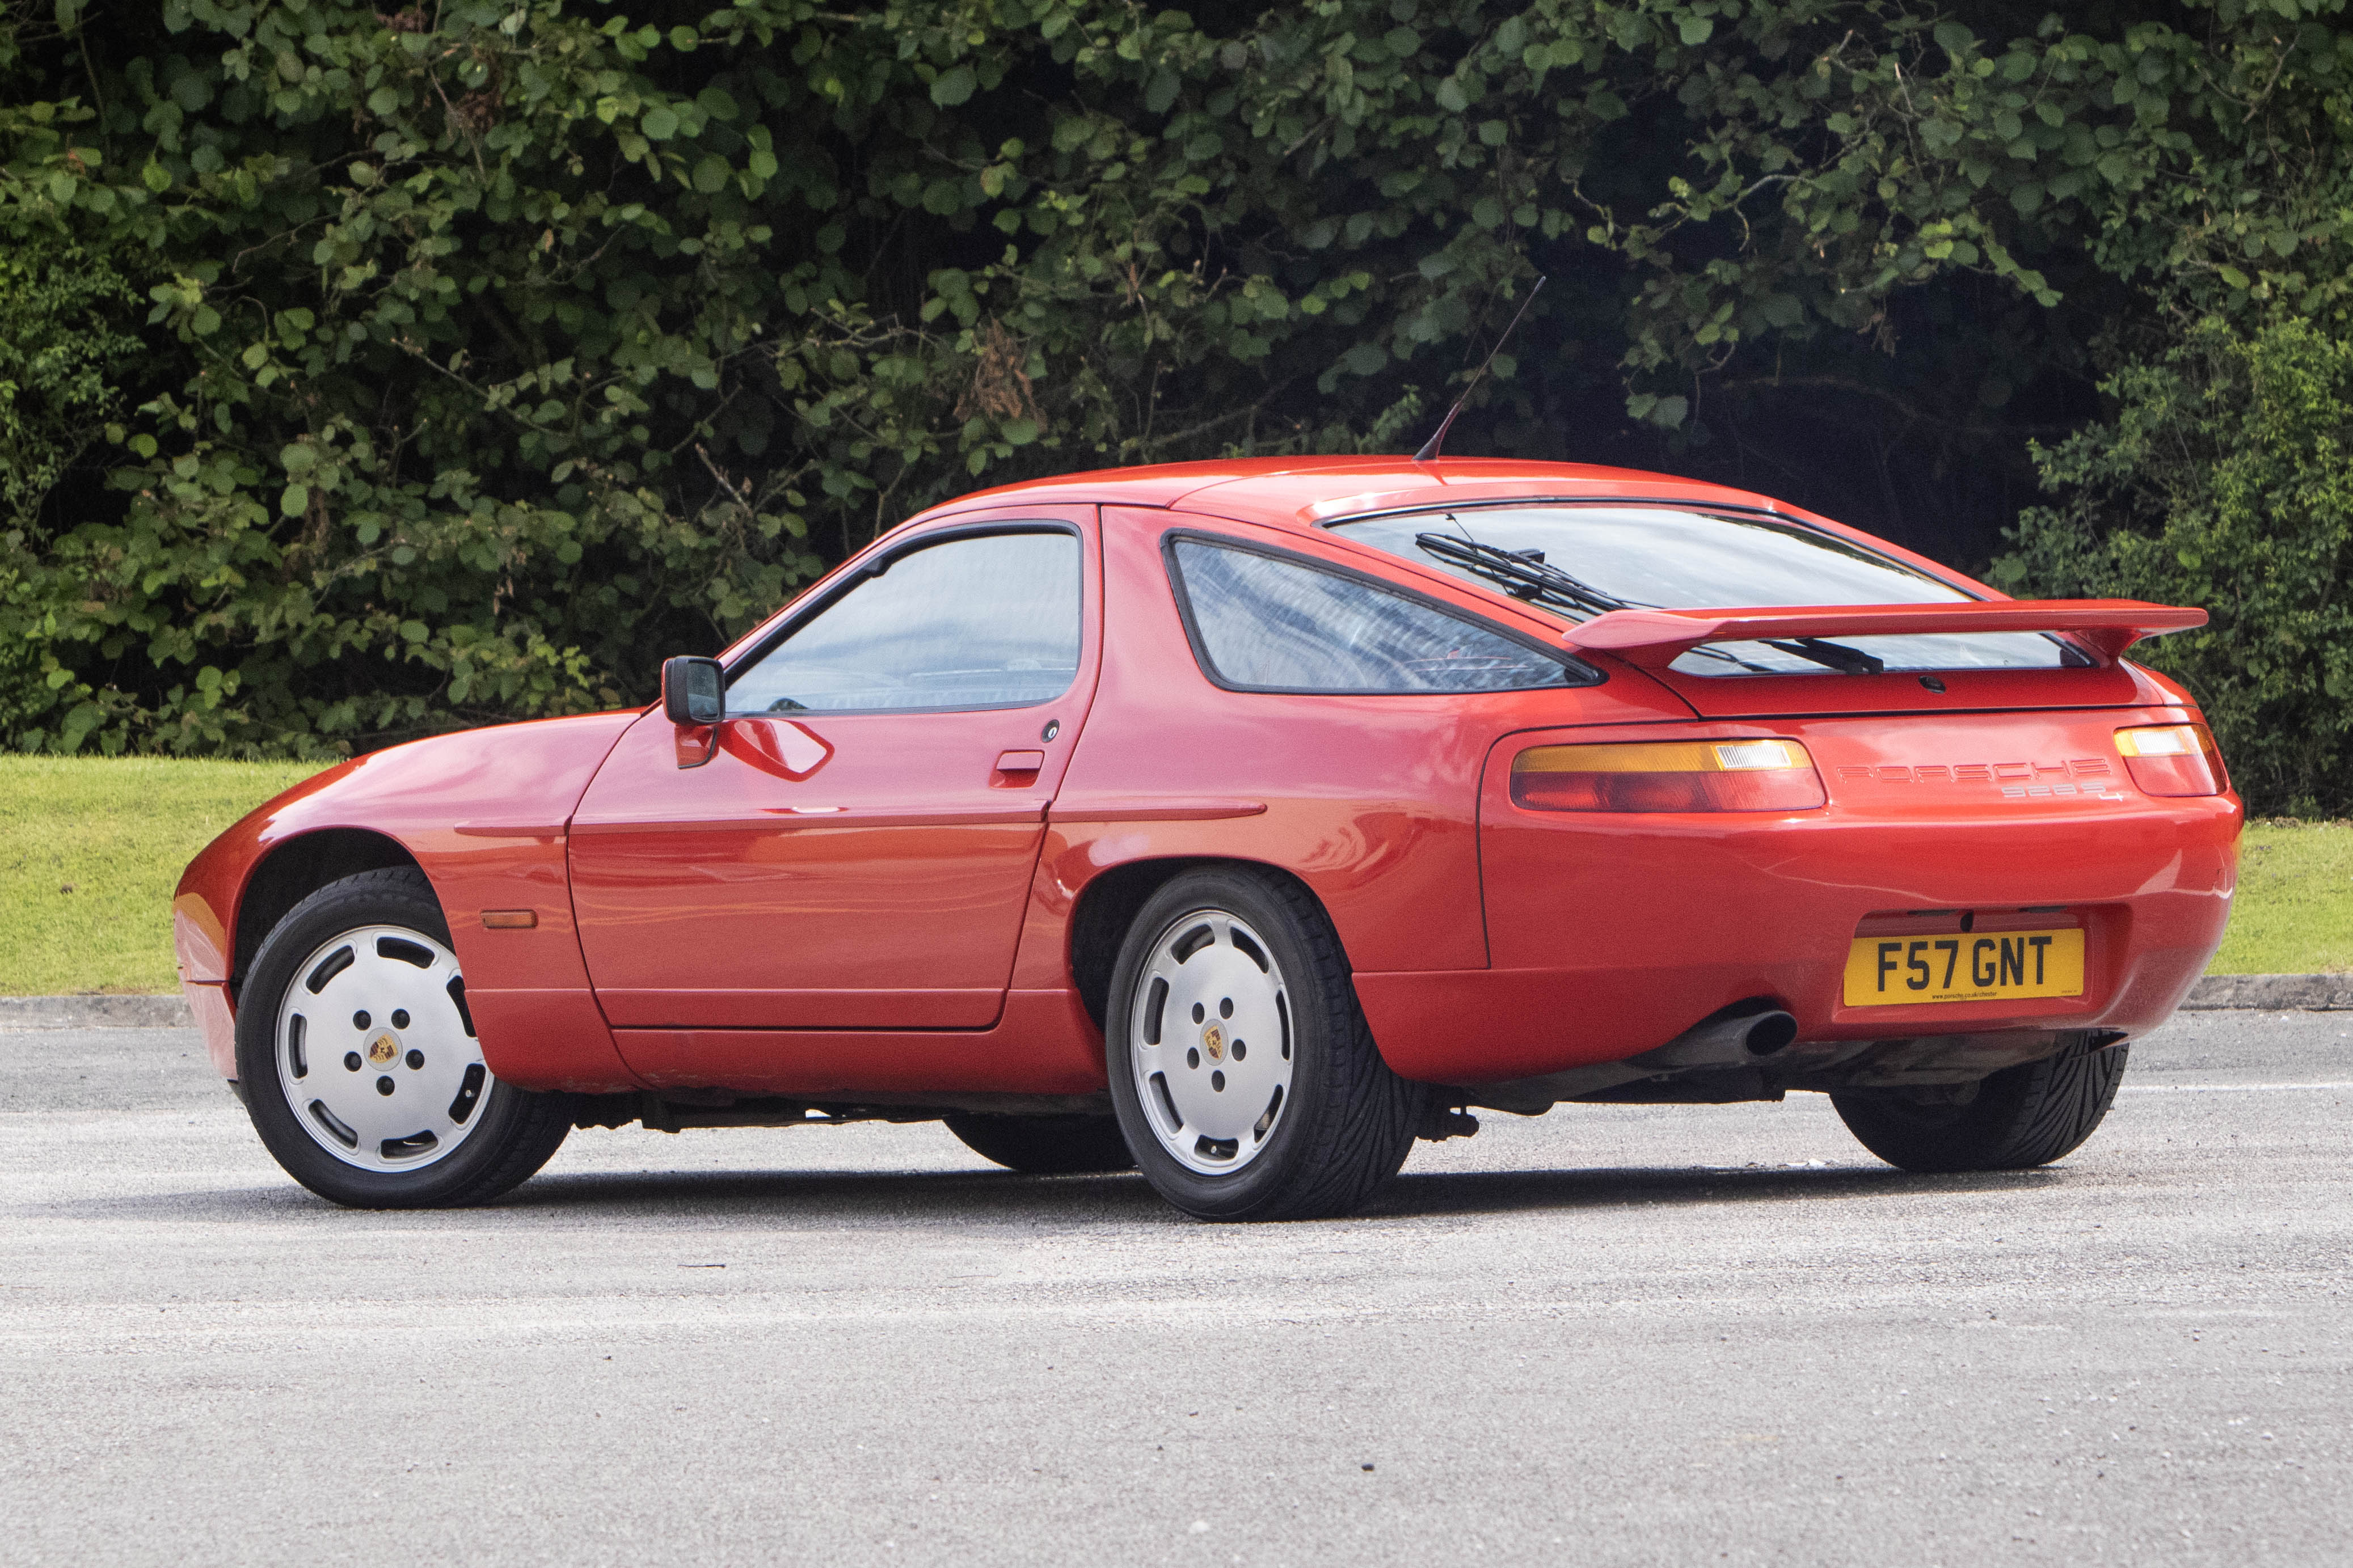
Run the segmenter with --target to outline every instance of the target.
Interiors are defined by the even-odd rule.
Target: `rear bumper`
[[[1773,817],[1490,815],[1482,823],[1490,970],[1357,974],[1357,991],[1384,1056],[1403,1077],[1439,1084],[1492,1083],[1622,1059],[1655,1048],[1722,1007],[1766,998],[1797,1016],[1799,1041],[1829,1042],[2062,1030],[2147,1031],[2177,1008],[2221,942],[2234,887],[2242,807],[2230,797],[2037,806],[1905,822],[1832,809]],[[1843,975],[1850,943],[1867,917],[1929,910],[2007,914],[2056,907],[2087,931],[2085,987],[2081,997],[1861,1007],[1843,1005]]]

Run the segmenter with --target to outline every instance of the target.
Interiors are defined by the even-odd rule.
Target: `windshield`
[[[1555,503],[1473,507],[1393,515],[1333,525],[1335,533],[1504,592],[1569,623],[1629,606],[1676,608],[1963,602],[1971,595],[1863,547],[1788,522],[1651,505]],[[1983,668],[2048,668],[2083,662],[2082,657],[2052,637],[2034,633],[1975,633],[1712,643],[1682,655],[1671,668],[1688,674],[1722,675]]]

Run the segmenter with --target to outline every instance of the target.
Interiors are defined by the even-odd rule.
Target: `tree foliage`
[[[2105,386],[2119,414],[2042,454],[2047,477],[2063,504],[2025,512],[2005,575],[2062,594],[2138,598],[2209,606],[2211,626],[2139,650],[2190,684],[2220,733],[2242,793],[2302,814],[2342,813],[2353,797],[2345,779],[2353,731],[2353,342],[2291,317],[2247,335],[2211,318],[2158,363],[2132,364]]]
[[[0,322],[48,322],[31,380],[9,367],[0,603],[0,727],[17,746],[314,754],[465,723],[641,699],[659,658],[742,628],[871,531],[964,488],[1057,469],[1247,451],[1409,448],[1538,270],[1556,276],[1455,447],[1653,463],[1786,493],[1966,564],[1982,564],[2034,482],[2029,437],[2060,438],[2095,416],[2100,372],[2160,359],[2196,318],[2343,317],[2349,205],[2337,188],[2353,56],[2335,0],[2209,0],[2070,8],[1892,0],[1351,0],[1155,11],[1118,0],[901,0],[849,8],[801,0],[454,0],[388,13],[328,0],[11,1],[0,22]]]

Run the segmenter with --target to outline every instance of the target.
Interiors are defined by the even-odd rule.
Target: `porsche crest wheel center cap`
[[[1225,1052],[1225,1038],[1221,1026],[1213,1023],[1205,1026],[1202,1033],[1202,1048],[1211,1061],[1222,1061]]]
[[[395,1060],[398,1053],[398,1047],[389,1033],[378,1036],[367,1047],[367,1056],[370,1062],[378,1067],[387,1066]]]

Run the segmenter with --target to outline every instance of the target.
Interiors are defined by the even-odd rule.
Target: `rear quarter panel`
[[[1533,724],[1654,722],[1691,717],[1688,707],[1640,673],[1623,672],[1599,686],[1534,692],[1432,696],[1333,697],[1227,691],[1203,675],[1184,631],[1160,551],[1166,532],[1184,527],[1357,565],[1356,557],[1294,532],[1170,512],[1105,509],[1106,637],[1102,685],[1050,817],[1015,987],[1068,984],[1068,919],[1088,883],[1113,868],[1143,860],[1208,858],[1258,862],[1292,872],[1321,900],[1357,973],[1484,967],[1489,938],[1480,896],[1477,819],[1480,771],[1497,735]],[[1191,806],[1211,815],[1171,821],[1157,813]],[[1493,619],[1492,607],[1466,594],[1456,602]]]

